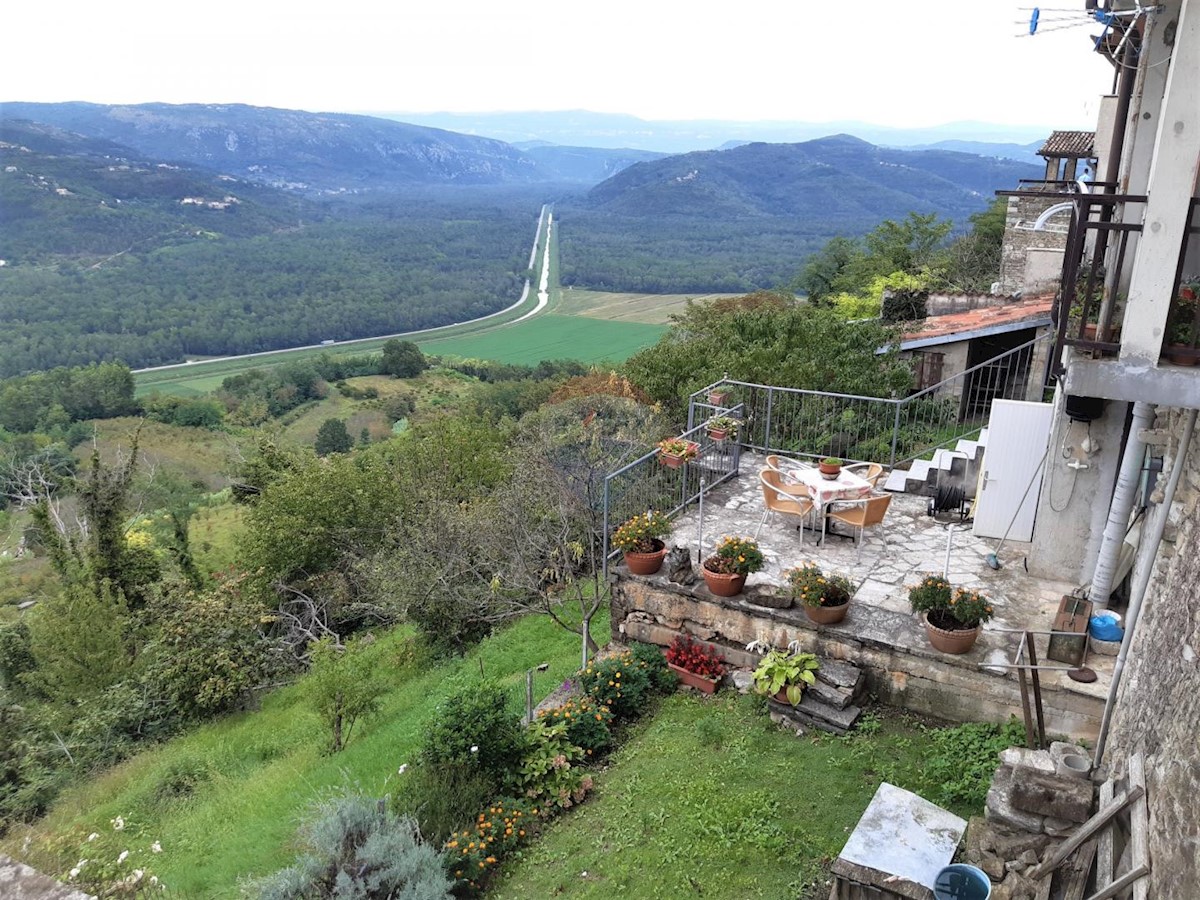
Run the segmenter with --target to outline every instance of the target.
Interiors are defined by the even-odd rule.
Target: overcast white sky
[[[1082,20],[1083,0],[1059,4],[1081,10],[1080,27],[1018,38],[1031,7],[987,0],[936,0],[929,2],[750,0],[721,4],[634,0],[583,3],[560,0],[414,2],[223,0],[196,2],[62,0],[53,4],[8,3],[0,21],[7,36],[0,93],[6,101],[233,102],[321,111],[461,111],[588,109],[650,118],[814,121],[857,120],[892,126],[926,126],[961,120],[1073,128],[1093,128],[1099,96],[1110,88],[1111,68],[1091,51],[1088,35],[1098,30]]]

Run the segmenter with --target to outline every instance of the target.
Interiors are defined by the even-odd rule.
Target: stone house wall
[[[1023,290],[1025,284],[1026,250],[1034,249],[1065,250],[1067,236],[1064,230],[1051,230],[1037,231],[1016,228],[1018,223],[1030,225],[1044,212],[1052,206],[1063,201],[1061,197],[1009,197],[1001,254],[1000,293],[1008,295]],[[1049,224],[1052,229],[1069,223],[1069,217],[1066,213],[1052,219]]]
[[[1194,434],[1184,473],[1179,484],[1164,541],[1154,565],[1156,569],[1145,598],[1117,699],[1106,761],[1121,773],[1130,755],[1138,750],[1146,754],[1151,866],[1149,897],[1182,897],[1200,889],[1200,742],[1200,569],[1200,443]],[[1157,426],[1168,429],[1173,437],[1167,456],[1174,452],[1184,421],[1182,410],[1161,414]]]

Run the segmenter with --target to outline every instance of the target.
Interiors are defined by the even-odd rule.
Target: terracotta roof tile
[[[998,326],[1013,325],[1029,320],[1032,326],[1034,320],[1048,320],[1053,303],[1053,296],[1043,296],[1030,299],[962,312],[926,318],[919,329],[904,333],[902,342],[923,341],[935,338],[963,335],[964,339],[967,335]]]
[[[1095,132],[1091,131],[1054,131],[1037,153],[1045,158],[1091,158],[1095,156],[1094,148]]]

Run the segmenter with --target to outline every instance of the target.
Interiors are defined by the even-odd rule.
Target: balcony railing
[[[1054,355],[1057,375],[1065,374],[1062,349],[1065,345],[1094,357],[1113,356],[1120,352],[1120,323],[1126,309],[1126,290],[1135,252],[1131,252],[1131,236],[1141,234],[1147,197],[1132,195],[1065,192],[1060,195],[1073,204],[1062,275],[1054,310],[1057,342]],[[1195,348],[1200,331],[1200,323],[1194,324],[1185,346],[1172,346],[1172,325],[1187,315],[1180,286],[1189,280],[1188,265],[1197,266],[1200,260],[1188,260],[1189,245],[1200,232],[1197,221],[1200,198],[1193,198],[1172,284],[1169,324],[1161,351],[1170,360],[1190,365],[1200,359],[1200,350]]]

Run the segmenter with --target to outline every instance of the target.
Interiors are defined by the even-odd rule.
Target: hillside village
[[[11,364],[0,391],[0,896],[59,900],[93,897],[736,897],[1081,900],[1200,897],[1199,619],[1191,606],[1200,581],[1200,448],[1193,441],[1200,396],[1200,9],[1190,0],[1112,5],[1094,12],[1114,80],[1093,131],[1053,131],[1036,151],[1045,169],[999,184],[959,230],[922,205],[882,215],[860,234],[826,234],[784,288],[674,296],[627,293],[628,259],[589,255],[638,203],[674,216],[701,196],[661,194],[663,185],[749,184],[736,161],[777,154],[797,193],[830,152],[895,173],[869,188],[900,204],[922,165],[843,135],[793,153],[769,145],[633,160],[581,199],[532,216],[496,199],[500,222],[471,219],[465,203],[428,200],[413,222],[462,213],[437,257],[480,237],[481,298],[411,314],[412,333],[346,344],[321,335],[300,351],[276,355],[282,330],[196,362],[178,326],[159,365],[136,371],[101,350],[133,343],[135,313],[104,300],[102,321],[61,360],[49,332],[22,331]],[[210,147],[271,148],[205,127],[192,158],[142,168],[179,181],[144,190],[117,243],[73,217],[87,271],[152,235],[103,285],[220,257],[235,238],[258,253],[286,232],[294,260],[312,260],[389,216],[292,227],[290,204],[319,219],[312,198],[276,195],[283,158],[247,158],[265,182],[237,199],[197,162]],[[130,138],[117,119],[85,138],[67,128],[106,112],[64,103],[45,124],[16,123],[5,186],[30,223],[48,223],[43,204],[86,197],[109,214],[118,203],[90,183],[99,142]],[[3,273],[27,296],[85,296],[90,282],[21,237]],[[534,165],[506,144],[444,133],[440,146],[471,179],[530,177]],[[161,238],[173,215],[243,217],[237,234]],[[227,336],[261,319],[251,300],[231,301],[209,320]],[[328,116],[317,121],[333,159],[357,153]],[[343,202],[341,176],[307,161],[313,185]],[[345,278],[385,256],[381,243],[343,259]],[[965,176],[930,188],[966,212]],[[392,180],[426,149],[371,163]],[[33,178],[18,159],[34,153],[56,178]],[[168,124],[184,113],[159,104],[137,114]],[[373,314],[382,334],[392,293],[379,291]],[[591,245],[563,236],[591,214]],[[797,215],[777,196],[755,214]],[[240,123],[264,121],[251,107],[232,107]],[[425,134],[370,122],[377,135]],[[448,289],[431,263],[429,297]]]

